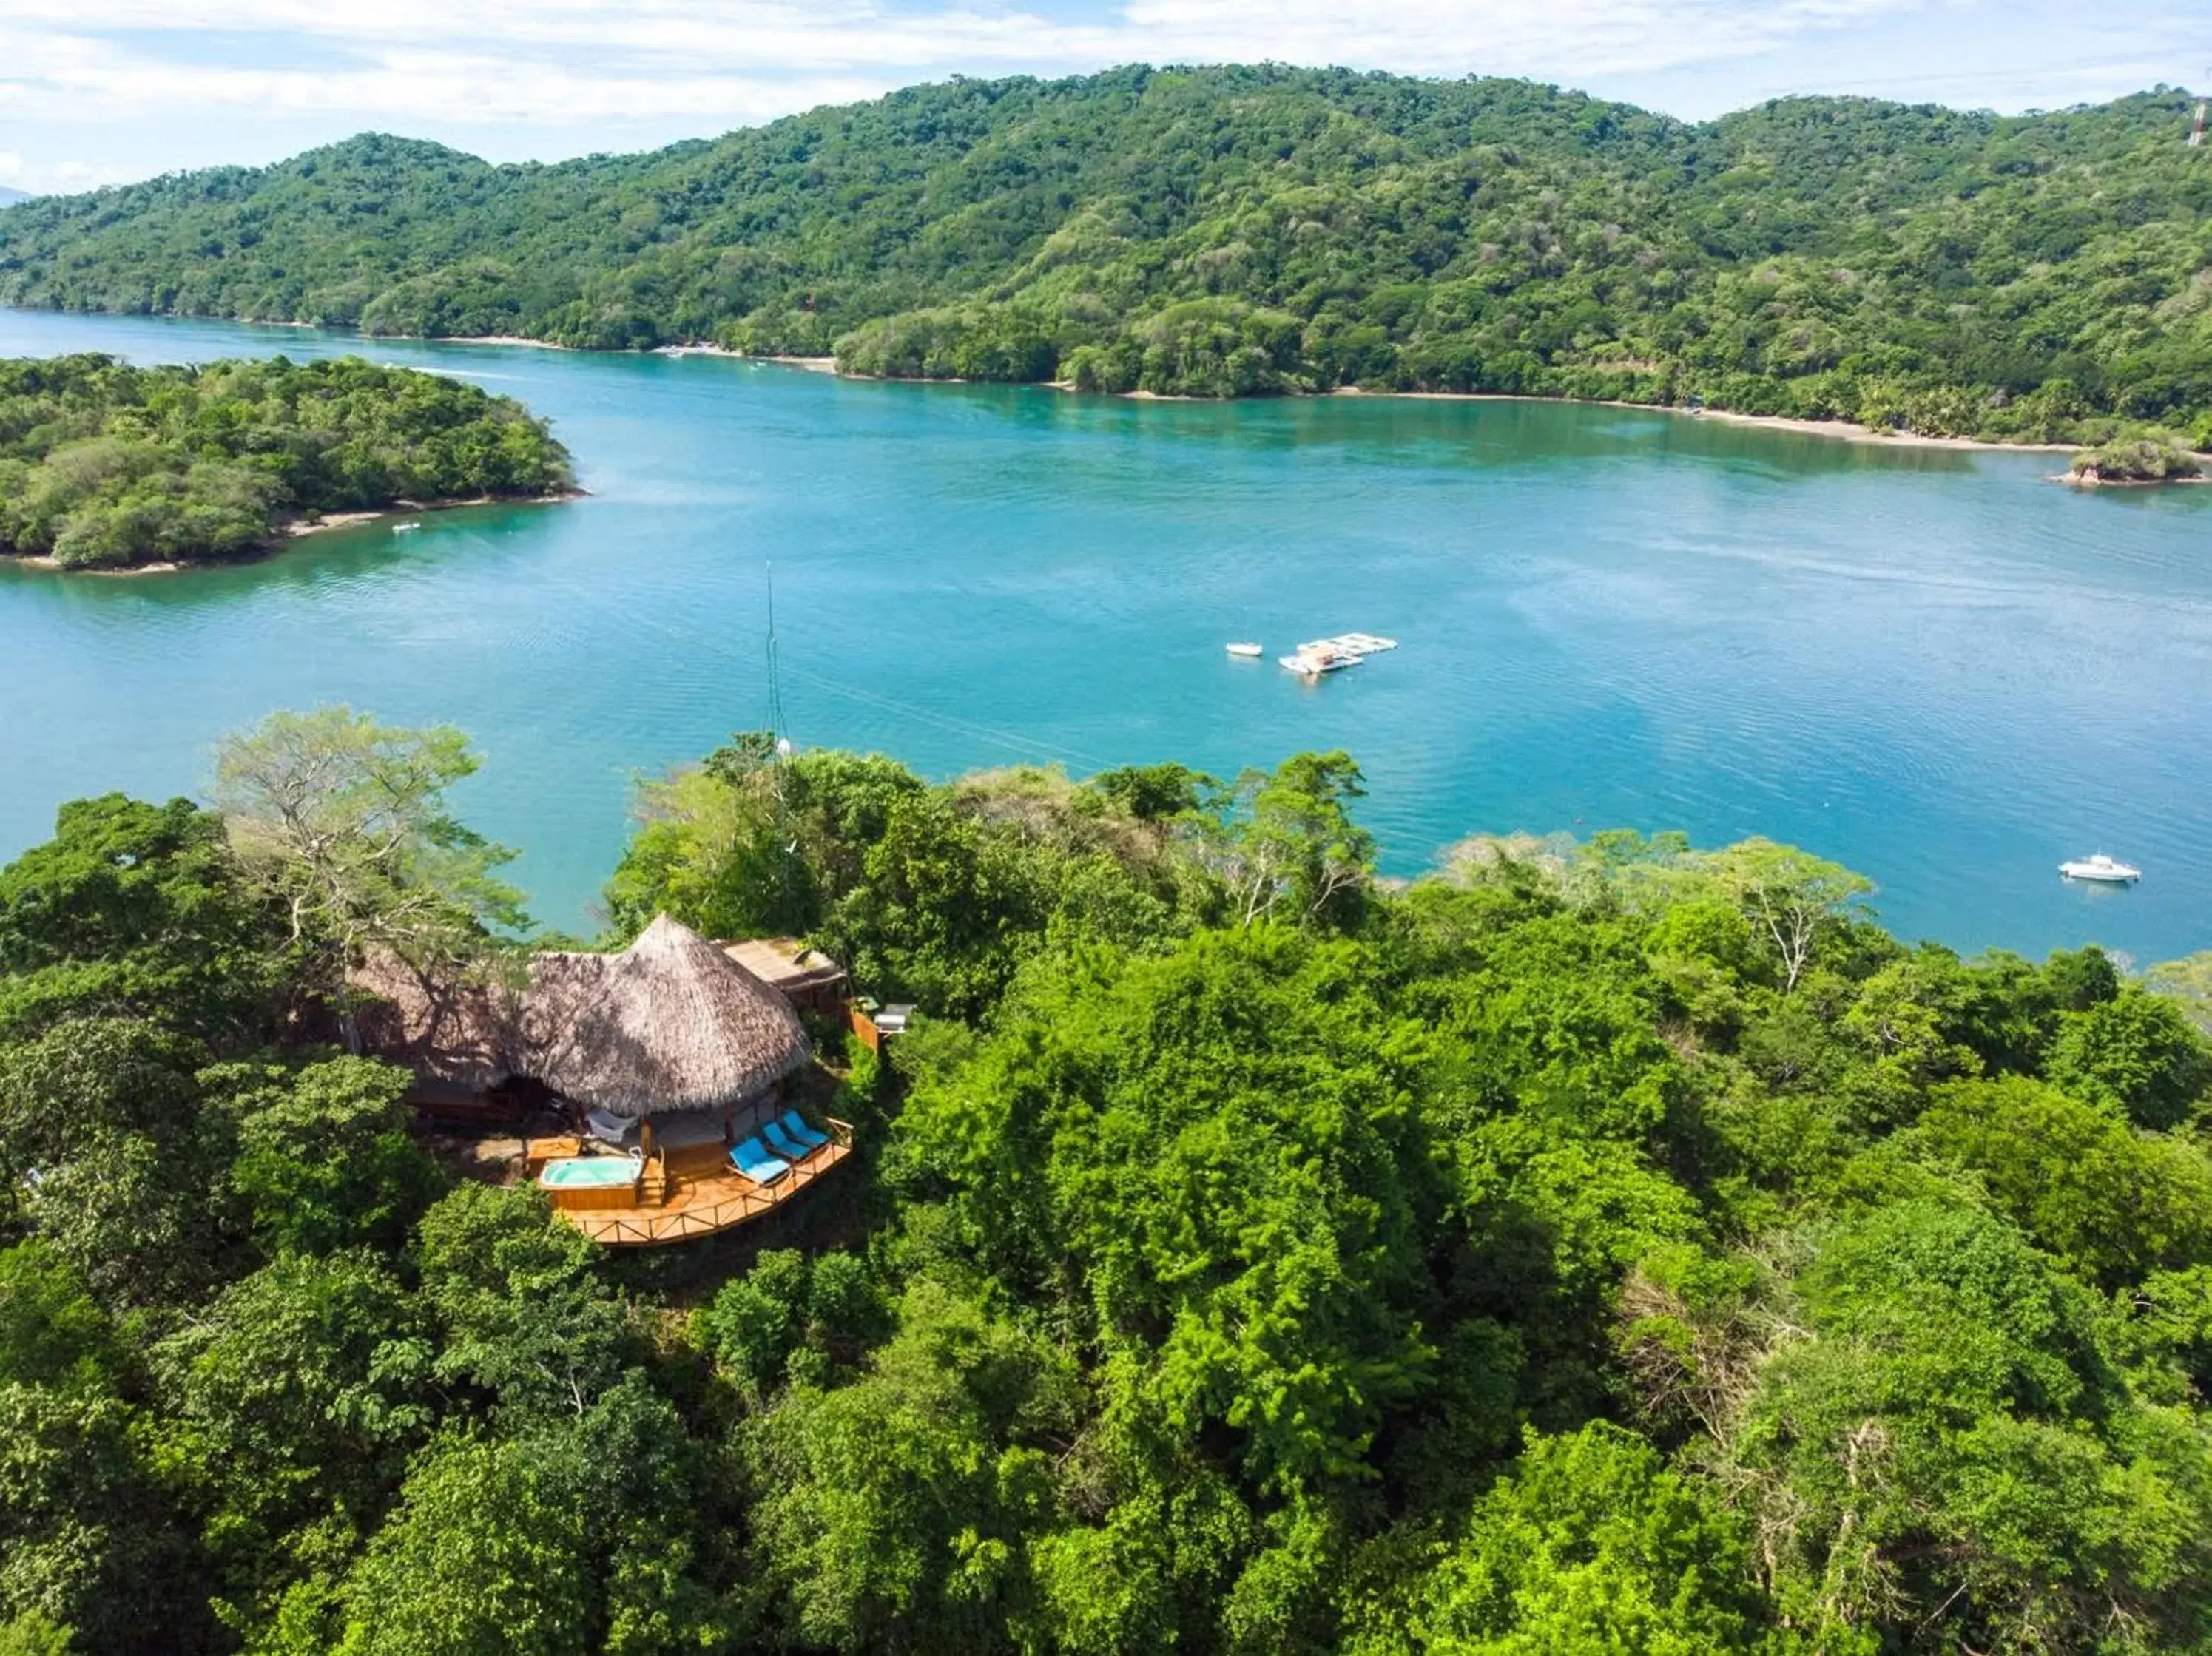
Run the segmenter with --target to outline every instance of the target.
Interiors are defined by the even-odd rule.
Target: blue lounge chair
[[[768,1147],[793,1166],[821,1149],[821,1145],[811,1145],[789,1130],[780,1121],[766,1121],[761,1124],[761,1137],[768,1139]]]
[[[781,1126],[793,1139],[810,1150],[830,1143],[830,1136],[817,1131],[805,1123],[795,1109],[787,1110],[780,1119]]]
[[[792,1171],[790,1163],[767,1154],[758,1137],[746,1139],[731,1150],[730,1161],[738,1170],[758,1184],[765,1186],[777,1181]]]

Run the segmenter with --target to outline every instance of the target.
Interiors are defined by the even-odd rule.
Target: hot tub
[[[542,1168],[538,1183],[550,1193],[555,1207],[574,1210],[635,1207],[638,1204],[642,1162],[623,1156],[582,1156],[550,1161]]]

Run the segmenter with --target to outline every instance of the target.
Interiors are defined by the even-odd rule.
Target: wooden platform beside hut
[[[848,993],[847,973],[840,963],[795,937],[777,937],[744,940],[717,940],[714,943],[726,956],[779,992],[798,1010],[836,1016],[842,1015]]]
[[[562,1216],[595,1241],[609,1246],[653,1246],[697,1239],[731,1229],[773,1213],[853,1153],[850,1125],[830,1117],[826,1121],[833,1141],[793,1165],[792,1173],[773,1185],[762,1186],[732,1170],[708,1176],[671,1175],[657,1202],[643,1198],[633,1207],[562,1210]]]
[[[376,1001],[362,1022],[369,1051],[412,1069],[426,1089],[489,1091],[525,1082],[543,1089],[572,1113],[575,1131],[553,1156],[525,1154],[525,1164],[541,1185],[573,1166],[578,1183],[547,1191],[557,1212],[593,1240],[617,1247],[678,1241],[728,1229],[775,1210],[852,1154],[850,1126],[831,1121],[830,1143],[793,1162],[793,1171],[770,1184],[758,1184],[732,1167],[727,1154],[781,1110],[783,1083],[810,1062],[812,1050],[789,998],[715,944],[664,914],[620,952],[550,951],[533,957],[523,982],[436,983],[397,961],[381,961],[357,980]],[[613,1157],[635,1159],[636,1176],[624,1179]],[[599,1151],[592,1137],[621,1142]]]

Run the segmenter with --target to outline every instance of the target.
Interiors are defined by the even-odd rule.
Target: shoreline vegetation
[[[1893,427],[1873,427],[1843,419],[1748,414],[1726,409],[1534,393],[1375,390],[1349,385],[1322,393],[1281,392],[1284,397],[1310,395],[1388,400],[1567,403],[1706,419],[1751,428],[1878,445],[1991,452],[2074,453],[2080,446],[2075,443],[1935,436]],[[961,385],[996,383],[948,377],[869,373],[843,367],[835,355],[803,355],[746,352],[706,340],[639,348],[641,353],[672,357],[708,356],[733,361],[772,363],[864,382],[923,385]],[[1103,395],[1138,401],[1217,402],[1233,399],[1160,394],[1139,389],[1116,392],[1089,391],[1067,379],[1036,382],[1038,388],[1073,394]],[[487,336],[464,337],[425,337],[419,343],[435,345],[516,346],[586,353],[591,349],[522,338]]]
[[[0,874],[0,1404],[14,1434],[0,1483],[0,1647],[19,1653],[452,1653],[1403,1656],[1511,1652],[1846,1656],[1911,1651],[2202,1653],[2212,1611],[2212,954],[2132,973],[2098,948],[1970,958],[1886,931],[1859,875],[1765,839],[1700,849],[1678,834],[1476,837],[1410,883],[1378,880],[1352,756],[1312,751],[1224,780],[1169,762],[1073,777],[1029,766],[931,783],[884,755],[788,747],[757,731],[643,786],[594,944],[532,937],[504,848],[468,828],[453,798],[477,767],[465,736],[330,708],[275,714],[216,744],[206,801],[83,798]],[[709,937],[802,937],[909,1021],[876,1047],[827,1015],[781,1107],[852,1126],[841,1169],[737,1235],[641,1251],[598,1248],[550,1208],[532,1161],[574,1118],[447,1131],[416,1112],[411,1057],[466,1097],[508,1060],[450,1037],[460,1010],[410,1049],[367,990],[373,962],[484,994],[523,979],[532,948],[618,949],[667,917]],[[647,1098],[693,1032],[680,996],[628,1022],[611,1059]]]
[[[157,571],[265,556],[308,533],[390,515],[503,500],[558,500],[578,494],[568,452],[521,404],[454,379],[347,357],[297,365],[283,357],[139,369],[103,355],[0,362],[0,556],[71,572]]]
[[[0,567],[38,568],[86,576],[125,579],[256,561],[279,555],[296,541],[328,531],[368,527],[379,523],[492,506],[556,505],[588,498],[590,491],[574,486],[562,491],[532,495],[479,495],[441,500],[398,501],[388,507],[286,519],[278,522],[269,542],[217,558],[157,560],[117,566],[64,564],[50,554],[37,555],[0,551]]]
[[[1926,438],[2092,446],[2137,438],[2212,449],[2212,285],[2202,266],[2205,171],[2183,141],[2194,100],[2166,86],[2105,104],[2016,117],[1845,98],[1788,98],[1697,124],[1529,82],[1232,65],[929,85],[640,155],[592,157],[554,167],[494,166],[439,146],[368,134],[261,169],[224,168],[20,205],[0,217],[0,304],[323,323],[377,337],[492,340],[626,350],[701,341],[752,356],[836,359],[847,372],[1218,397],[1338,391],[1528,395],[1896,429]]]
[[[2079,444],[2024,439],[1993,440],[1927,434],[1893,426],[1870,426],[1846,419],[1750,414],[1726,409],[1621,400],[1508,392],[1399,391],[1349,386],[1319,394],[1335,397],[1466,403],[1553,403],[1699,418],[1753,428],[1883,446],[1993,452],[2083,454]],[[650,347],[651,354],[678,358],[695,355],[779,364],[856,380],[890,384],[951,385],[988,383],[958,379],[872,374],[847,369],[834,357],[747,353],[707,341]],[[2086,488],[2212,482],[2212,475],[2177,472],[2157,477],[2107,476],[2070,470],[2049,479]],[[1089,391],[1068,380],[1042,381],[1040,387],[1066,393],[1113,396],[1136,401],[1208,402],[1224,399],[1163,394],[1138,390],[1114,392]],[[430,339],[422,343],[482,345],[517,345],[568,350],[580,349],[524,339],[484,337],[454,340]],[[2212,447],[2201,452],[2177,448],[2172,452],[2189,458],[2212,462]]]
[[[1289,398],[1306,395],[1384,400],[1564,403],[1706,419],[1751,428],[1882,446],[1989,452],[2075,453],[2081,446],[2072,442],[1984,439],[1931,435],[1892,426],[1869,426],[1845,419],[1751,414],[1727,409],[1538,393],[1377,390],[1348,385],[1322,393],[1279,392]],[[920,385],[1000,384],[953,377],[871,373],[844,367],[836,356],[748,352],[706,340],[635,348],[635,353],[677,358],[700,356],[779,365],[862,382]],[[359,336],[367,341],[390,337],[422,344],[532,349],[582,354],[621,354],[514,336]],[[1037,387],[1067,393],[1116,397],[1133,401],[1209,402],[1246,400],[1158,393],[1139,389],[1120,391],[1089,391],[1070,380],[1035,381]],[[273,323],[256,320],[246,325],[293,327],[336,332],[314,323]],[[2202,478],[2139,480],[2103,479],[2109,486],[2125,481],[2212,481]],[[2092,487],[2097,482],[2062,474],[2062,479]],[[2212,460],[2212,449],[2185,452]]]
[[[1369,390],[1352,385],[1318,394],[1346,398],[1476,403],[1492,402],[1565,403],[1705,419],[1749,428],[1889,446],[1938,448],[1984,452],[2075,453],[2080,446],[2073,443],[1927,435],[1893,427],[1873,427],[1839,418],[1814,419],[1666,403],[1509,392]],[[858,380],[891,384],[945,385],[989,383],[955,379],[872,374],[844,369],[835,356],[802,356],[751,354],[702,341],[653,348],[653,353],[674,357],[708,355],[731,360],[771,362]],[[1111,396],[1140,401],[1214,402],[1225,399],[1170,396],[1138,390],[1117,392],[1087,391],[1070,380],[1040,381],[1040,387],[1068,393]],[[542,345],[546,342],[482,339],[424,341],[428,343],[522,344]]]
[[[1308,395],[1387,400],[1566,403],[1705,419],[1750,428],[1882,446],[1984,452],[2076,453],[2081,446],[2073,442],[1982,439],[1927,434],[1893,426],[1870,426],[1846,419],[1751,414],[1728,409],[1539,393],[1380,390],[1346,385],[1322,393],[1285,391],[1275,394],[1291,398]],[[678,358],[700,356],[780,365],[863,382],[921,385],[960,385],[1003,383],[954,377],[872,373],[844,367],[836,356],[749,352],[705,340],[635,348],[635,353]],[[608,354],[593,349],[515,337],[488,336],[413,337],[413,343],[523,348],[586,354]],[[1151,392],[1139,389],[1121,391],[1091,391],[1067,379],[1034,382],[1037,387],[1066,393],[1109,396],[1134,401],[1197,402],[1245,400]],[[252,324],[315,328],[319,324]],[[2212,460],[2212,450],[2185,451]]]

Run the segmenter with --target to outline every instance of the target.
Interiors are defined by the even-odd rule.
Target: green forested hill
[[[260,171],[226,169],[21,206],[0,221],[0,300],[24,304],[317,321],[411,335],[514,333],[596,348],[707,340],[754,351],[835,352],[853,370],[1221,395],[1358,385],[1676,400],[2003,438],[2101,437],[2118,423],[2160,425],[2212,444],[2212,153],[2185,147],[2188,98],[2164,90],[2096,107],[2014,118],[1853,100],[1791,99],[1698,125],[1516,81],[1446,82],[1276,68],[1127,69],[1078,81],[953,82],[643,155],[497,167],[430,144],[369,135]]]

